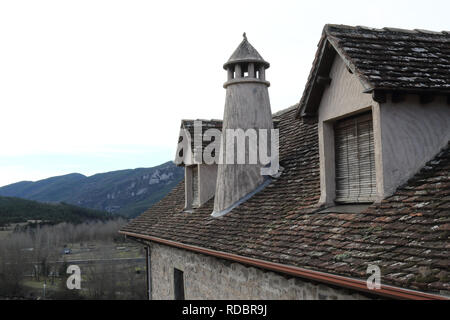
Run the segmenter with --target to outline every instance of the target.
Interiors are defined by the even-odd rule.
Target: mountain
[[[0,188],[0,196],[16,197],[43,202],[63,202],[87,208],[121,214],[131,217],[137,216],[166,195],[183,178],[184,172],[182,168],[176,166],[171,162],[167,162],[161,165],[150,168],[141,168],[106,172],[87,177],[78,173],[74,173],[45,179],[34,182],[24,181],[5,186]]]
[[[54,224],[63,222],[80,223],[89,220],[107,219],[111,217],[111,214],[95,210],[83,208],[64,203],[52,204],[47,204],[35,201],[11,197],[0,197],[0,227],[4,226],[11,223],[19,223],[26,222],[30,220],[40,220]]]

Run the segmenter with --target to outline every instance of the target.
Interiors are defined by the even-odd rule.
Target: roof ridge
[[[294,110],[298,107],[299,103],[294,104],[286,108],[280,110],[276,112],[272,113],[272,117],[278,117],[292,110]],[[198,119],[181,119],[182,122],[205,121],[203,122],[223,122],[223,120],[221,119],[202,119],[196,118]]]
[[[218,121],[223,122],[223,120],[221,119],[204,119],[198,118],[196,119],[181,119],[182,122],[193,121],[204,121],[209,122]]]
[[[297,103],[293,105],[284,109],[278,111],[272,114],[272,117],[279,117],[284,114],[292,110],[298,109],[297,108],[299,104],[300,103]]]
[[[444,36],[446,37],[450,35],[450,31],[445,30],[439,31],[430,30],[418,28],[413,29],[409,29],[396,27],[390,27],[376,28],[364,26],[359,25],[353,26],[342,24],[326,24],[324,27],[324,32],[328,34],[330,28],[342,29],[353,30],[357,31],[358,30],[362,30],[374,32],[392,32],[397,33],[414,34],[418,35],[439,36]]]

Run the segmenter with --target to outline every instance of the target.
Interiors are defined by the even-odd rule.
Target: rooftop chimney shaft
[[[270,137],[270,131],[273,127],[272,116],[268,91],[269,83],[265,78],[265,70],[270,66],[248,41],[244,32],[244,38],[240,44],[223,67],[227,70],[228,78],[224,85],[226,89],[226,97],[223,121],[221,148],[222,159],[226,159],[227,144],[233,143],[233,141],[227,141],[227,129],[241,129],[245,132],[249,129],[267,129]],[[234,145],[234,164],[225,163],[219,164],[217,179],[213,216],[221,216],[232,209],[264,183],[265,177],[261,175],[259,162],[255,164],[248,164],[249,139],[246,138],[245,152],[246,160],[245,164],[237,164],[237,149]]]

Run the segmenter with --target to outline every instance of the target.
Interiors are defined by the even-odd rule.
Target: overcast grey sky
[[[175,151],[179,125],[182,118],[222,118],[225,92],[222,86],[227,74],[221,67],[240,42],[245,30],[249,40],[271,65],[266,78],[272,83],[269,92],[274,112],[297,103],[301,96],[324,24],[329,23],[383,27],[387,26],[413,29],[450,30],[450,0],[408,1],[246,1],[143,1],[85,0],[29,1],[0,1],[0,138],[0,186],[22,180],[35,180],[55,175],[78,172],[88,175],[118,169],[153,166],[172,159]]]

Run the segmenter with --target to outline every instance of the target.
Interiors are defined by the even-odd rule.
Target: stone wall
[[[185,299],[310,299],[368,299],[363,295],[343,289],[333,288],[325,285],[308,282],[298,278],[285,277],[279,274],[209,256],[163,245],[151,243],[152,299],[174,299],[174,267],[184,272]]]

